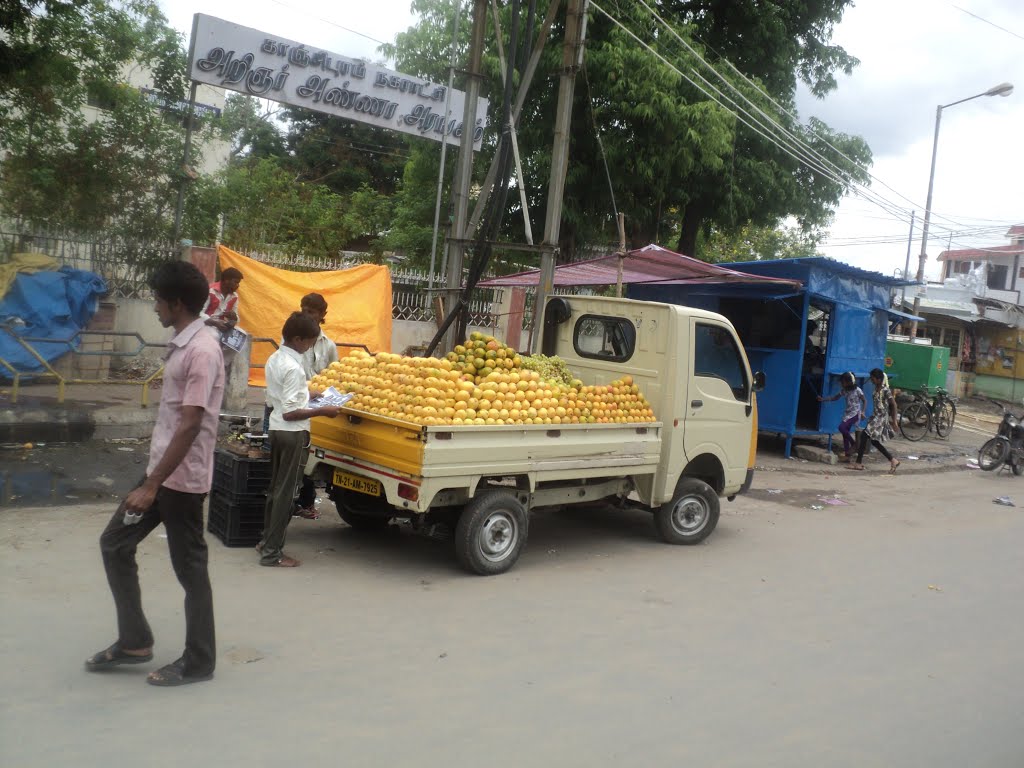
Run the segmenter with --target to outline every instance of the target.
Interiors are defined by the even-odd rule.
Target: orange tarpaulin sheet
[[[388,267],[373,265],[361,265],[338,271],[296,272],[276,268],[254,260],[223,246],[217,246],[221,268],[236,267],[243,275],[239,290],[239,326],[255,338],[269,338],[279,343],[284,322],[292,312],[299,310],[302,296],[314,292],[324,295],[329,307],[323,328],[326,335],[337,343],[364,344],[371,352],[390,351],[392,322],[392,289]],[[271,343],[255,341],[252,346],[251,365],[262,366],[275,349]],[[250,371],[250,385],[265,386],[263,367],[252,367]],[[345,347],[339,347],[339,355],[345,356]]]

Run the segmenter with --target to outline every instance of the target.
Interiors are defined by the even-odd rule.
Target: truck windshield
[[[694,375],[718,378],[727,383],[737,400],[745,401],[748,396],[748,389],[745,370],[740,353],[731,334],[725,329],[719,326],[700,324],[696,325],[696,336],[694,346]]]

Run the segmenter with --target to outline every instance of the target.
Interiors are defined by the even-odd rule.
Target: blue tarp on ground
[[[97,309],[97,299],[108,290],[105,281],[95,273],[65,267],[60,270],[17,275],[10,289],[0,302],[0,322],[19,336],[60,340],[74,339],[70,346],[64,343],[29,342],[49,362],[80,346],[81,339],[74,335],[87,326]],[[40,372],[44,367],[6,331],[0,329],[0,356],[20,372]],[[0,379],[11,380],[10,371],[0,365]]]

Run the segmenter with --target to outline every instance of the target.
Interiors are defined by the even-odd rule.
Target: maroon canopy
[[[800,281],[767,277],[745,273],[676,253],[656,245],[652,244],[629,252],[623,258],[622,284],[654,283],[669,284],[703,284],[734,283],[770,285],[782,288],[801,288]],[[554,286],[603,286],[616,284],[620,256],[614,254],[590,260],[561,265],[555,267]],[[540,269],[533,269],[521,273],[488,279],[478,283],[482,287],[536,286],[539,280]]]

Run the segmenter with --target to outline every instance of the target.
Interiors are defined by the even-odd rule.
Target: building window
[[[953,263],[951,271],[956,274],[968,274],[971,269],[971,262],[965,261],[959,261]]]
[[[987,286],[992,289],[1001,290],[1005,289],[1006,285],[1008,271],[1009,269],[1007,265],[999,265],[989,264],[987,280]]]
[[[951,357],[959,357],[961,353],[961,332],[957,329],[945,328],[943,334],[941,345],[949,348]]]

